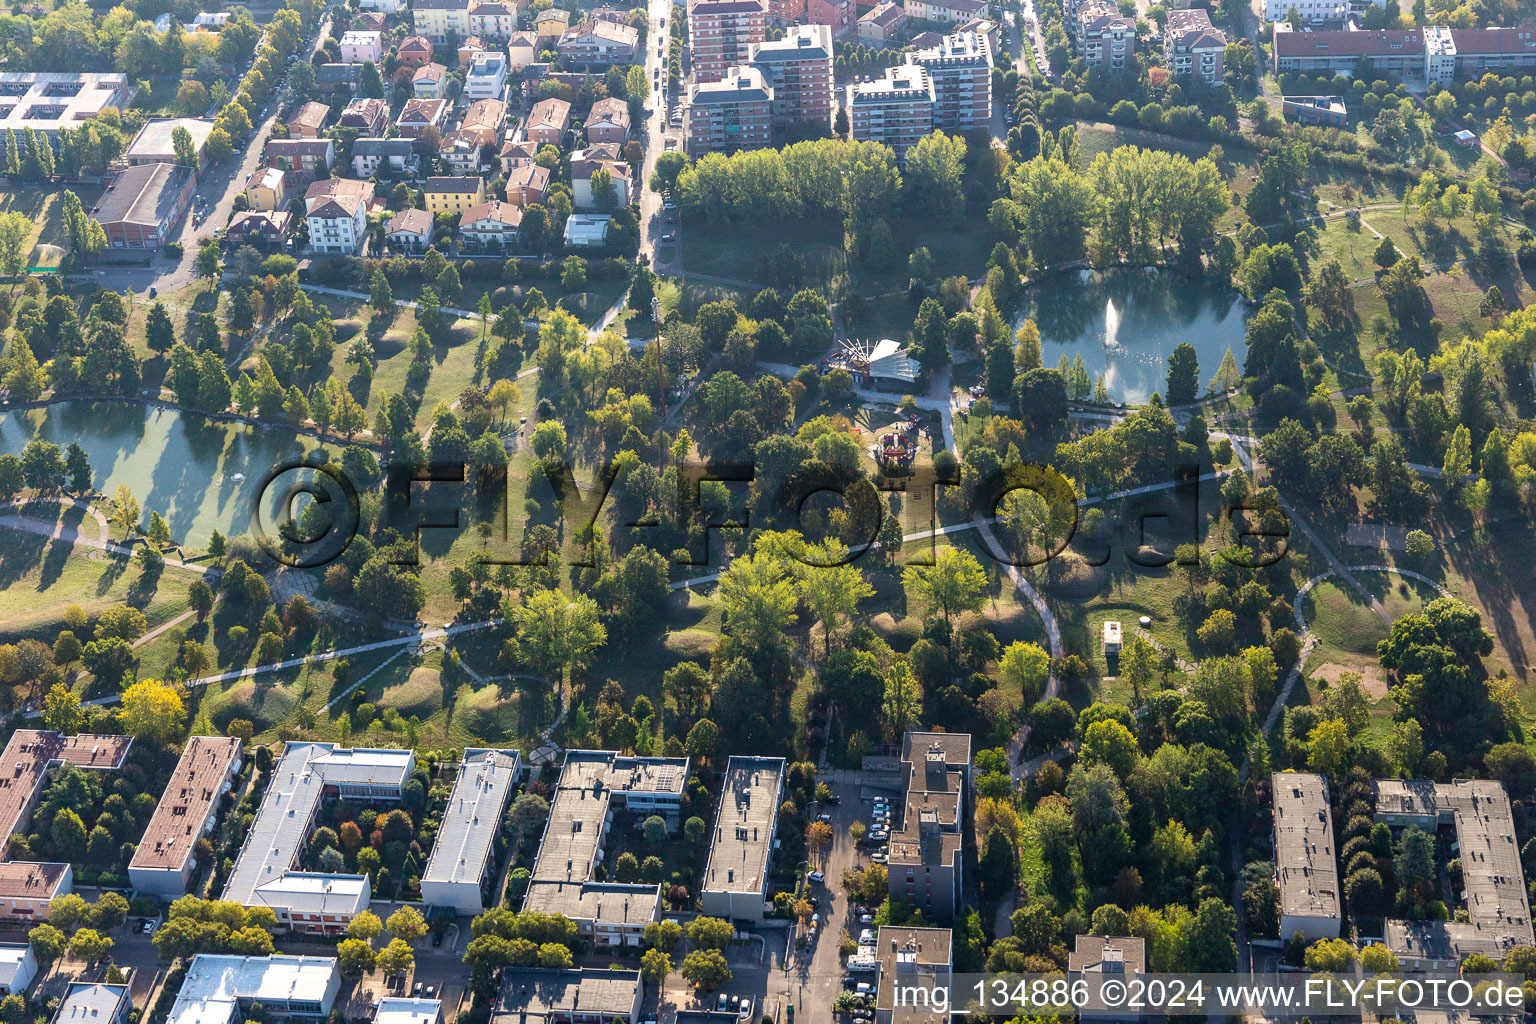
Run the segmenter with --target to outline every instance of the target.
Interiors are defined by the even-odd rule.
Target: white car
[[[887,840],[889,836],[888,830],[881,828],[871,830],[868,834],[866,838],[873,841],[880,841]]]
[[[749,997],[743,997],[741,1003],[739,1013],[739,1019],[743,1021],[749,1020],[752,1014],[753,1006],[753,1000]]]
[[[823,871],[817,870],[810,872],[806,877],[812,882],[817,883],[821,883],[825,881],[825,875]]]
[[[882,851],[874,854],[871,857],[872,862],[877,863],[884,864],[888,862],[888,855]]]
[[[871,928],[866,928],[861,931],[859,938],[860,945],[868,945],[875,943],[875,933]]]

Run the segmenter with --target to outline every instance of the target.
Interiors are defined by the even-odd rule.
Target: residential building
[[[347,749],[328,743],[288,742],[272,773],[272,778],[221,897],[248,906],[271,906],[281,926],[303,933],[341,936],[354,916],[368,907],[371,891],[368,875],[323,874],[295,871],[296,861],[308,840],[323,800],[337,798],[356,804],[397,803],[416,763],[411,750]],[[372,198],[372,183],[333,179],[312,184],[306,199],[312,248],[321,252],[356,253],[361,246],[367,201]],[[327,190],[323,187],[345,185],[358,187]]]
[[[1376,820],[1397,831],[1411,826],[1434,834],[1444,827],[1454,829],[1451,848],[1459,858],[1461,875],[1458,895],[1464,903],[1450,921],[1411,921],[1388,919],[1385,923],[1385,943],[1406,971],[1456,971],[1471,954],[1480,954],[1501,962],[1514,947],[1534,945],[1531,914],[1514,815],[1506,791],[1499,781],[1458,779],[1446,784],[1425,780],[1381,780],[1376,783]]]
[[[529,31],[514,31],[509,38],[507,50],[511,71],[520,71],[537,60],[540,50],[537,33]]]
[[[875,997],[875,1024],[890,1024],[896,1015],[896,985],[901,984],[906,1000],[909,992],[933,991],[941,976],[952,971],[953,934],[948,928],[914,927],[881,925],[876,934],[875,951],[879,966]],[[913,1014],[910,1002],[904,1004],[901,1015],[906,1020]]]
[[[503,175],[510,175],[514,169],[533,164],[537,153],[538,144],[528,140],[508,140],[504,142],[499,154]]]
[[[920,732],[906,732],[900,761],[907,781],[899,830],[893,819],[889,844],[888,883],[890,898],[922,912],[925,920],[945,924],[952,920],[963,891],[963,826],[971,756],[971,737],[967,734]]]
[[[695,0],[688,7],[692,69],[697,85],[725,80],[730,68],[750,63],[753,47],[766,39],[766,9],[763,0]]]
[[[229,792],[242,764],[241,742],[238,738],[194,736],[188,740],[129,864],[129,880],[138,892],[173,898],[185,895],[195,864],[195,845],[198,839],[213,831],[221,799]],[[265,213],[245,213],[243,218],[268,217]]]
[[[807,5],[806,20],[808,24],[825,27],[829,29],[834,38],[843,41],[852,41],[857,35],[858,8],[855,0],[808,0]]]
[[[388,26],[389,18],[385,13],[378,11],[371,11],[361,10],[352,16],[350,28],[357,31],[376,31],[382,34]]]
[[[963,31],[945,37],[939,45],[909,53],[908,62],[922,67],[931,81],[934,95],[933,128],[954,133],[989,124],[991,114],[991,76],[993,59],[990,41],[985,34]]]
[[[558,45],[558,51],[567,65],[606,65],[635,63],[639,56],[639,31],[629,24],[617,24],[611,21],[590,19],[566,30]]]
[[[767,147],[772,144],[774,92],[757,68],[748,65],[730,68],[724,80],[695,83],[691,91],[684,112],[685,149],[694,160],[712,152],[726,152]]]
[[[613,752],[570,750],[558,781],[524,901],[524,910],[563,914],[577,924],[579,935],[598,946],[638,947],[643,928],[660,917],[661,885],[594,881],[594,868],[603,861],[604,843],[616,809],[639,818],[659,814],[672,830],[677,827],[683,789],[689,771],[687,758],[628,757]],[[575,213],[568,219],[567,240],[579,244],[600,244],[603,234],[591,240],[594,218]],[[578,222],[578,234],[572,238],[569,223]]]
[[[207,141],[214,127],[214,120],[199,118],[150,119],[130,145],[124,155],[128,164],[177,163],[173,136],[178,128],[185,129],[190,137],[197,160],[197,169],[201,168],[204,160]]]
[[[264,154],[270,165],[309,178],[317,176],[322,169],[328,171],[334,166],[335,155],[333,141],[328,138],[315,139],[273,139],[268,142]]]
[[[167,1018],[167,1024],[235,1024],[246,1019],[252,1006],[259,1005],[264,1012],[278,1017],[294,1017],[309,1020],[323,1020],[331,1014],[342,981],[335,957],[278,955],[266,957],[196,954],[186,970],[179,992]]]
[[[446,41],[450,34],[461,39],[472,34],[469,17],[470,0],[413,0],[411,5],[414,33],[440,44]]]
[[[1101,993],[1101,985],[1112,978],[1133,978],[1146,972],[1145,939],[1137,937],[1094,935],[1078,935],[1075,939],[1075,948],[1069,955],[1068,970],[1070,983],[1087,982],[1089,1000],[1078,1008],[1078,1019],[1099,1022],[1124,1022],[1130,1024],[1140,1019],[1140,1010],[1105,1003]]]
[[[399,135],[404,138],[415,139],[429,126],[441,133],[451,106],[445,98],[407,100],[395,122]]]
[[[72,892],[73,873],[71,865],[64,863],[37,863],[21,861],[0,861],[0,919],[27,923],[47,920],[50,916],[52,899]]]
[[[770,21],[779,25],[788,25],[802,22],[806,19],[807,7],[807,0],[768,0],[767,16]]]
[[[986,11],[986,0],[904,0],[904,10],[909,19],[945,24],[963,23],[984,15]]]
[[[442,1024],[442,1002],[436,999],[387,997],[379,1000],[374,1009],[373,1024]]]
[[[1219,85],[1223,81],[1224,53],[1227,42],[1226,34],[1212,27],[1208,12],[1203,8],[1170,11],[1164,35],[1164,65],[1176,76],[1195,76],[1211,86]]]
[[[464,176],[452,176],[430,177],[425,180],[423,188],[427,210],[435,215],[441,213],[461,213],[484,201],[484,181],[477,175]]]
[[[460,67],[467,68],[472,62],[476,55],[482,52],[490,52],[497,48],[477,35],[471,35],[461,41],[457,49],[457,62]]]
[[[127,110],[138,90],[126,75],[118,73],[38,72],[0,72],[0,130],[13,130],[19,139],[27,128],[47,134],[56,144],[58,127],[69,127],[98,116],[106,107]]]
[[[1136,32],[1134,19],[1121,14],[1116,6],[1107,0],[1086,0],[1077,7],[1075,15],[1068,19],[1068,32],[1088,67],[1104,66],[1117,71],[1127,67],[1135,50]]]
[[[72,982],[68,987],[58,1006],[54,1019],[55,1024],[77,1024],[88,1021],[94,1024],[126,1024],[132,1008],[129,985],[94,982]]]
[[[516,249],[517,235],[523,214],[523,208],[512,203],[492,200],[470,208],[462,215],[459,227],[460,238],[472,251],[493,252],[508,252]]]
[[[539,12],[533,19],[534,27],[538,41],[541,47],[553,49],[563,37],[571,22],[571,15],[569,11],[561,8],[548,8]]]
[[[342,62],[353,63],[379,62],[382,56],[382,38],[380,32],[358,31],[346,31],[340,40],[340,58]]]
[[[897,41],[906,26],[907,18],[904,7],[888,0],[884,0],[860,17],[857,26],[858,41],[868,44],[881,45]]]
[[[410,139],[397,137],[393,138],[358,138],[352,146],[352,166],[357,177],[365,178],[380,174],[393,177],[402,176],[413,176],[419,168],[419,158]]]
[[[1274,823],[1274,859],[1280,898],[1280,934],[1287,938],[1299,931],[1310,941],[1339,937],[1342,920],[1339,881],[1327,781],[1323,776],[1309,773],[1277,772],[1272,775]]]
[[[446,66],[436,62],[430,62],[415,69],[411,76],[413,96],[420,99],[435,99],[442,97],[442,88],[447,76]]]
[[[29,944],[0,944],[0,994],[10,994],[25,995],[37,973],[37,964],[34,952]]]
[[[158,248],[171,240],[173,227],[178,224],[190,206],[195,186],[195,173],[191,168],[169,163],[133,165],[124,170],[100,198],[92,213],[107,235],[108,243],[113,248]]]
[[[628,140],[631,123],[629,107],[626,101],[613,97],[609,97],[593,103],[586,122],[586,135],[589,143],[615,143],[621,145]]]
[[[507,201],[517,206],[524,207],[536,203],[543,204],[547,195],[550,178],[549,169],[530,162],[517,164],[507,173],[506,195]]]
[[[443,136],[438,154],[452,176],[466,176],[479,173],[480,165],[481,147],[475,135],[471,133],[455,130]]]
[[[507,55],[500,51],[483,51],[476,54],[470,63],[465,78],[463,96],[470,101],[493,99],[500,101],[505,92],[509,69]]]
[[[433,226],[433,216],[425,210],[409,208],[395,214],[386,225],[386,241],[392,250],[402,252],[416,254],[424,253],[430,245]]]
[[[634,1024],[639,1020],[642,995],[641,977],[638,971],[617,969],[571,969],[505,968],[490,1024],[611,1024],[616,1021]]]
[[[726,920],[762,924],[769,887],[769,874],[786,766],[784,758],[731,756],[726,767],[707,864],[700,891],[702,913]]]
[[[452,908],[462,915],[477,915],[485,908],[484,891],[492,864],[494,844],[505,810],[523,769],[519,750],[465,749],[421,884],[422,901],[430,905]],[[483,230],[477,212],[489,207],[503,208],[506,204],[495,202],[472,208],[461,218],[460,235],[468,238]],[[522,214],[513,207],[510,229],[513,239]],[[500,223],[506,215],[491,209],[484,220]]]
[[[402,40],[397,49],[397,53],[400,63],[408,67],[418,68],[432,62],[434,53],[433,42],[424,36],[416,35],[411,35]]]
[[[249,210],[235,214],[226,231],[226,236],[232,246],[250,244],[269,250],[276,249],[289,239],[292,228],[292,214],[284,210]]]
[[[564,235],[565,245],[572,247],[589,247],[605,244],[612,219],[610,214],[573,213],[567,218]]]
[[[570,126],[571,103],[555,97],[551,97],[540,101],[533,106],[525,126],[525,133],[529,139],[540,144],[563,145],[565,136]]]
[[[1281,22],[1286,20],[1291,10],[1296,10],[1303,19],[1314,25],[1330,21],[1344,21],[1348,14],[1350,5],[1348,0],[1266,0],[1264,7],[1264,19],[1270,22]]]
[[[793,27],[779,40],[760,43],[752,48],[752,65],[762,72],[765,82],[773,91],[773,113],[777,124],[798,120],[830,126],[834,109],[833,46],[833,30],[825,25],[814,24]]]
[[[348,103],[337,122],[337,127],[357,129],[360,137],[382,137],[388,117],[389,109],[383,100],[375,98],[357,98]]]
[[[330,113],[330,106],[316,102],[305,102],[290,114],[287,123],[290,138],[314,139],[320,137]]]
[[[887,68],[884,76],[871,82],[852,83],[848,86],[845,104],[849,117],[851,138],[860,141],[877,141],[892,147],[900,157],[907,149],[932,131],[935,97],[932,81],[920,65],[908,64]]]
[[[387,14],[400,14],[405,8],[405,0],[360,0],[359,6],[361,10],[366,11],[381,12]]]
[[[471,5],[469,15],[471,32],[489,39],[506,40],[512,35],[517,23],[517,4],[490,0],[490,2],[476,2]]]
[[[1447,84],[1458,78],[1475,79],[1486,73],[1508,75],[1536,69],[1536,34],[1525,28],[1456,29],[1433,25],[1421,29],[1308,32],[1295,32],[1283,21],[1274,23],[1274,67],[1277,74],[1292,71],[1313,74],[1338,74],[1352,77],[1363,62],[1376,77],[1391,75],[1410,81]]]
[[[360,81],[362,64],[335,62],[328,62],[319,65],[315,68],[317,85],[323,90],[334,91],[343,87],[355,93]]]

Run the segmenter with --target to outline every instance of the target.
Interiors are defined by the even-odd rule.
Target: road
[[[669,105],[666,89],[667,79],[667,61],[658,52],[658,47],[665,49],[670,37],[669,17],[674,9],[671,0],[649,0],[649,24],[646,42],[646,69],[653,88],[647,117],[638,130],[645,153],[643,167],[634,184],[639,191],[641,235],[640,254],[651,261],[652,268],[658,272],[674,272],[679,258],[679,246],[670,246],[665,250],[672,254],[672,263],[662,264],[657,261],[657,249],[660,238],[668,229],[668,222],[677,219],[665,215],[660,196],[649,189],[648,184],[658,156],[664,151]]]
[[[265,138],[269,136],[280,113],[287,108],[291,98],[285,81],[269,99],[265,118],[254,127],[250,143],[244,146],[238,163],[230,162],[200,172],[195,195],[209,203],[209,216],[199,225],[190,214],[184,219],[178,240],[184,248],[179,260],[156,253],[148,267],[113,267],[110,273],[116,287],[146,296],[150,286],[163,293],[186,287],[195,279],[194,263],[201,240],[227,224],[233,212],[236,197],[242,192],[249,177],[261,163]],[[311,59],[329,33],[331,17],[328,12],[319,20],[313,37],[298,52],[301,60]]]

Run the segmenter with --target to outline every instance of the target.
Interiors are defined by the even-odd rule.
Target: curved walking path
[[[73,527],[67,527],[61,520],[51,523],[28,517],[18,512],[13,516],[0,516],[0,525],[50,539],[66,541],[73,544],[125,557],[136,555],[137,548],[122,545],[111,541],[106,516],[94,505],[82,499],[56,499],[63,508],[80,507],[97,522],[102,531],[102,538],[89,537]],[[164,557],[165,566],[183,569],[203,575],[219,575],[222,571],[212,566],[202,566],[171,557]],[[0,504],[0,511],[23,508],[28,502],[11,500]]]

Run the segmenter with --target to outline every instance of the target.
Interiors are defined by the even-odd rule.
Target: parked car
[[[825,879],[824,871],[816,870],[810,872],[807,877],[811,881],[817,883],[822,883]]]
[[[888,862],[888,855],[882,850],[872,855],[871,860],[875,863],[884,864]]]
[[[715,1012],[722,1012],[726,1011],[729,1005],[729,995],[724,992],[718,994],[715,1007]]]
[[[866,913],[861,913],[859,916],[859,924],[867,926],[873,924],[873,915]]]
[[[880,828],[869,831],[866,838],[872,841],[883,841],[889,839],[889,834],[888,829]]]
[[[144,922],[143,933],[147,935],[153,933],[157,926],[157,922],[154,920],[147,920]]]
[[[817,816],[817,821],[830,824],[832,820],[831,814],[823,813]]]
[[[743,997],[740,1005],[739,1014],[739,1019],[743,1021],[749,1020],[752,1014],[753,1006],[753,1000],[749,997]]]

